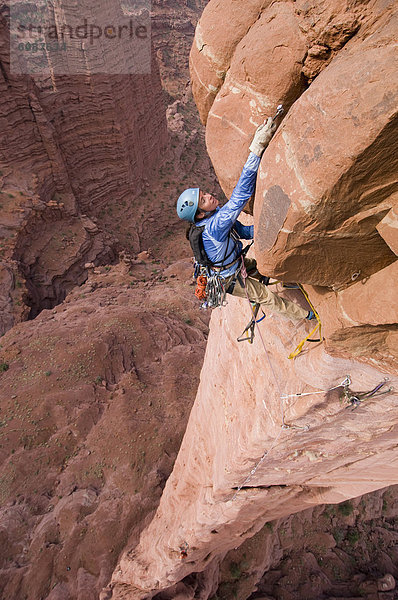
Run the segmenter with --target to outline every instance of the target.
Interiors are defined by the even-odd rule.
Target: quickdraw
[[[304,396],[320,394],[326,394],[329,392],[342,387],[344,388],[344,390],[348,389],[351,383],[351,379],[348,374],[343,381],[337,385],[326,390],[319,390],[308,392],[299,392],[285,395],[281,396],[281,399],[285,399]]]
[[[226,288],[225,290],[224,280],[221,276],[215,273],[208,277],[207,282],[206,293],[207,295],[206,308],[215,308],[226,304],[225,298],[226,294]]]
[[[217,273],[211,273],[209,269],[197,264],[195,266],[194,278],[196,279],[197,285],[195,291],[195,296],[201,301],[200,308],[204,309],[211,308],[215,308],[219,306],[224,306],[226,303],[225,299],[226,291],[223,278]]]
[[[390,379],[386,378],[377,385],[371,390],[367,392],[361,392],[355,393],[350,390],[349,385],[351,384],[351,380],[348,381],[347,385],[344,386],[341,398],[346,401],[350,405],[347,408],[351,407],[354,411],[363,401],[368,399],[373,398],[393,392],[394,388],[390,385],[386,390],[380,391],[384,386],[388,384],[389,380]]]
[[[260,307],[260,303],[251,303],[252,313],[252,318],[243,331],[240,337],[236,338],[238,342],[247,341],[252,345],[255,335],[255,329],[256,323],[260,322],[265,318],[265,314],[259,319],[257,319],[257,315]],[[247,336],[244,337],[247,332],[249,332]]]

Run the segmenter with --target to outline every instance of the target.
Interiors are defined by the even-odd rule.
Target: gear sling
[[[220,261],[214,262],[210,260],[205,251],[202,236],[205,226],[197,226],[192,224],[188,231],[187,236],[194,254],[195,262],[195,268],[194,277],[198,283],[195,292],[195,296],[202,301],[201,308],[213,308],[225,305],[225,296],[228,291],[225,287],[224,283],[224,279],[219,272],[230,268],[241,260],[241,256],[246,254],[250,244],[243,250],[236,252],[236,243],[239,237],[236,231],[232,228],[229,236],[234,242],[232,249],[228,253],[228,243],[223,259]],[[235,276],[228,289],[234,285],[240,269],[238,268],[235,273]],[[235,253],[235,259],[228,263],[227,261]]]

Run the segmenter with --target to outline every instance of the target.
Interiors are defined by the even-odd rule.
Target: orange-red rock
[[[227,197],[231,194],[247,156],[248,147],[256,127],[262,123],[267,116],[274,114],[276,106],[282,102],[287,110],[304,89],[303,81],[301,75],[302,62],[306,52],[306,41],[300,31],[298,22],[294,14],[293,6],[289,3],[277,3],[264,10],[255,23],[236,47],[225,81],[214,102],[208,116],[206,128],[206,141],[210,157]]]
[[[8,248],[0,248],[3,259],[8,261],[8,273],[13,272],[13,283],[0,288],[0,293],[7,315],[0,319],[0,334],[22,318],[30,308],[32,317],[42,308],[49,308],[61,301],[72,287],[87,278],[83,263],[109,261],[115,257],[115,242],[90,219],[101,209],[108,209],[114,204],[131,202],[144,187],[144,180],[159,161],[167,141],[167,130],[159,71],[154,56],[150,74],[103,75],[88,73],[84,76],[36,74],[34,78],[28,75],[17,75],[10,69],[9,42],[9,7],[3,5],[0,19],[0,235],[7,238]],[[97,17],[122,10],[117,2],[109,0],[98,8]],[[80,8],[83,15],[92,10],[83,3]],[[54,53],[49,55],[50,66],[57,59]],[[24,282],[22,290],[18,290],[15,281]],[[60,21],[64,18],[60,7]]]
[[[256,125],[282,101],[288,108],[295,103],[264,155],[258,181],[255,205],[257,256],[262,272],[318,285],[341,286],[359,271],[364,278],[396,259],[376,228],[392,205],[396,166],[395,158],[396,78],[393,71],[396,58],[395,39],[396,16],[391,7],[384,8],[377,3],[370,9],[361,4],[355,7],[337,2],[320,2],[313,4],[283,2],[258,8],[258,18],[236,45],[233,33],[219,29],[222,40],[228,33],[231,44],[225,53],[229,67],[223,85],[213,91],[216,95],[209,114],[206,133],[208,150],[224,191],[230,194],[245,160],[250,140]],[[216,19],[210,25],[210,14],[216,15],[223,3],[212,2],[205,8],[206,20],[200,21],[198,31],[203,39],[217,31]],[[304,93],[302,70],[309,69],[308,60],[320,62],[309,78],[313,82]],[[216,76],[216,67],[207,60],[202,79]],[[195,70],[201,59],[191,55],[194,89],[198,78]],[[199,111],[208,111],[207,100],[196,94]]]
[[[396,202],[395,204],[387,214],[380,222],[377,226],[377,230],[388,245],[395,254],[398,255],[398,206]]]
[[[369,325],[389,324],[398,323],[397,287],[398,277],[398,261],[394,263],[371,276],[367,281],[360,282],[342,291],[338,294],[338,306],[345,318],[353,324],[358,325],[371,324]]]
[[[354,360],[331,357],[322,345],[313,345],[293,362],[286,357],[308,329],[307,325],[298,327],[280,318],[269,316],[261,325],[267,352],[265,352],[258,333],[253,346],[235,343],[237,336],[246,323],[249,309],[244,301],[231,298],[226,309],[213,311],[210,334],[198,394],[173,473],[167,483],[157,514],[134,551],[126,552],[114,574],[112,598],[143,598],[149,590],[168,587],[181,579],[193,570],[201,572],[209,561],[253,535],[267,520],[280,517],[320,503],[339,501],[398,481],[397,476],[395,442],[397,415],[396,406],[397,392],[369,400],[352,412],[339,397],[339,391],[325,391],[340,384],[348,373],[352,379],[351,389],[356,391],[372,389],[383,377],[377,369]],[[187,561],[181,561],[179,547],[187,543]],[[398,380],[390,369],[391,382],[395,387]],[[324,394],[312,394],[323,389]]]
[[[202,121],[206,122],[208,113],[216,95],[222,85],[236,46],[244,36],[256,20],[263,7],[269,4],[269,0],[246,0],[244,4],[238,3],[233,0],[222,0],[217,2],[210,2],[206,7],[196,28],[194,42],[191,50],[190,63],[193,93]]]
[[[363,45],[354,52],[346,52],[332,61],[294,105],[263,157],[258,182],[255,209],[257,256],[262,270],[281,277],[319,285],[338,286],[350,282],[353,277],[366,277],[395,260],[395,256],[376,230],[376,226],[392,204],[390,181],[396,168],[395,160],[391,158],[391,148],[394,143],[395,79],[389,74],[395,51],[388,43],[383,49]],[[359,60],[369,79],[369,88],[363,86],[364,71],[355,67]],[[345,85],[348,77],[351,86]]]

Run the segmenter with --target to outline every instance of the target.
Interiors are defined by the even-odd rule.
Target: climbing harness
[[[205,251],[202,236],[205,226],[200,227],[193,224],[190,228],[187,235],[189,241],[195,258],[194,277],[197,283],[195,295],[201,302],[200,308],[206,309],[226,305],[225,301],[226,291],[224,283],[224,278],[220,275],[220,271],[230,268],[240,260],[241,252],[239,252],[237,257],[229,263],[225,262],[236,252],[236,244],[238,237],[235,231],[231,230],[224,257],[221,261],[213,262],[209,259]],[[233,247],[228,254],[229,241],[231,238],[234,243]]]
[[[235,246],[231,251],[222,261],[213,264],[207,257],[204,265],[196,261],[195,266],[194,277],[198,283],[195,291],[195,295],[201,302],[200,308],[204,309],[225,306],[226,302],[225,298],[228,291],[233,289],[237,279],[239,279],[241,267],[238,267],[233,278],[226,287],[226,279],[220,275],[220,272],[229,268],[241,260],[247,253],[253,242],[252,242],[239,251],[238,256],[231,262],[225,265],[225,261],[235,250]],[[236,242],[238,238],[233,230],[230,237]],[[196,253],[195,258],[200,256]],[[195,247],[191,244],[192,250]],[[197,235],[195,239],[200,239]],[[226,251],[228,250],[228,245]]]
[[[385,377],[382,381],[371,390],[367,392],[361,392],[355,393],[351,391],[349,386],[351,383],[350,379],[348,384],[344,388],[341,398],[346,401],[350,405],[347,408],[351,407],[354,411],[363,401],[368,399],[391,393],[395,389],[391,386],[381,391],[380,390],[389,383],[389,379]]]
[[[225,254],[222,260],[214,262],[209,259],[204,248],[203,239],[203,233],[205,229],[205,225],[199,226],[192,224],[188,232],[187,236],[194,254],[195,264],[201,267],[209,268],[220,271],[231,267],[231,266],[239,261],[240,255],[238,256],[232,261],[226,264],[226,262],[234,253],[236,249],[236,243],[239,239],[235,231],[232,229],[229,236]],[[235,243],[228,254],[229,242],[231,240]]]
[[[311,342],[322,342],[321,327],[321,321],[319,315],[310,300],[308,295],[305,291],[301,284],[298,284],[299,288],[302,292],[315,315],[317,322],[316,326],[313,329],[297,346],[295,350],[288,355],[288,359],[292,359],[299,355],[303,349],[304,345],[306,341]],[[312,335],[319,329],[319,338],[315,339],[312,339]]]

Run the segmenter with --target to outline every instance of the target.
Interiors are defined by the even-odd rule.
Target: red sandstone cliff
[[[396,143],[397,81],[395,75],[397,14],[394,6],[377,2],[352,4],[254,1],[242,3],[212,0],[199,22],[191,55],[191,69],[195,99],[206,128],[208,150],[224,190],[229,194],[241,170],[253,131],[282,101],[288,113],[262,159],[254,205],[256,257],[263,272],[287,280],[303,281],[323,320],[325,343],[307,348],[294,362],[286,358],[293,346],[309,332],[309,323],[296,325],[270,314],[260,326],[265,340],[265,350],[258,334],[253,346],[237,345],[236,338],[250,316],[244,301],[229,298],[228,308],[213,311],[200,387],[173,473],[167,483],[156,516],[141,537],[139,547],[126,550],[103,598],[125,599],[154,597],[209,598],[215,593],[214,581],[220,557],[259,531],[265,522],[326,502],[337,502],[398,482],[396,438],[398,417],[396,392],[364,402],[353,412],[335,389],[349,373],[354,391],[370,390],[387,376],[397,391],[397,309],[394,291],[396,284]],[[171,587],[197,572],[204,572],[198,588]]]
[[[151,7],[151,29],[153,45],[159,65],[163,87],[172,98],[180,98],[187,89],[189,77],[188,59],[198,19],[209,0],[152,0]]]

